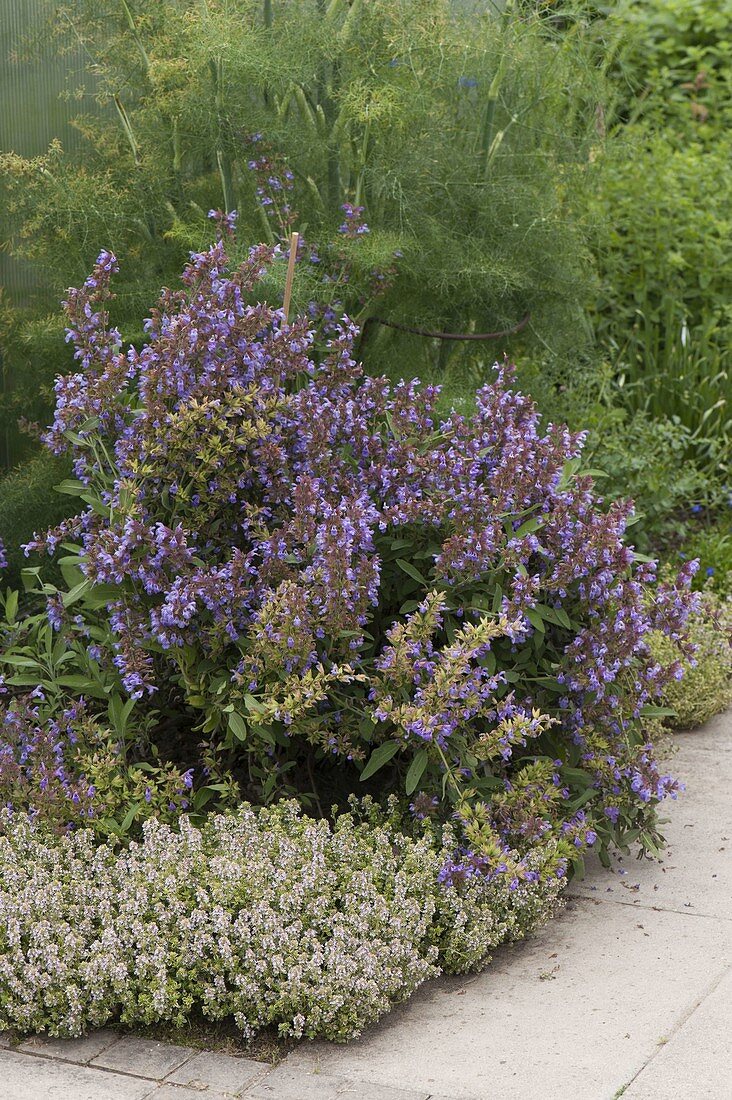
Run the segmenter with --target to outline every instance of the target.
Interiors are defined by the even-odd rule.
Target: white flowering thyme
[[[523,884],[517,889],[472,880],[458,890],[437,882],[445,853],[427,839],[408,839],[388,825],[358,824],[351,814],[342,815],[334,825],[302,816],[295,802],[257,810],[244,806],[235,814],[213,816],[199,829],[182,817],[179,832],[153,819],[145,823],[143,839],[120,851],[96,845],[90,832],[50,838],[21,816],[0,816],[0,1028],[73,1036],[115,1020],[129,1025],[165,1021],[182,1025],[195,1010],[212,1020],[232,1016],[247,1037],[266,1025],[277,1025],[282,1034],[348,1040],[440,971],[457,972],[481,966],[497,943],[522,936],[551,915],[562,887],[561,881]]]

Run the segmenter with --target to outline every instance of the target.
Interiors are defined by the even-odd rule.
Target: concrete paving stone
[[[166,1077],[173,1071],[195,1056],[197,1052],[189,1048],[133,1036],[126,1036],[121,1038],[92,1061],[90,1065],[103,1067],[158,1081]]]
[[[667,803],[661,809],[661,816],[671,818],[661,829],[669,843],[659,862],[626,857],[610,871],[603,869],[595,857],[588,858],[586,877],[581,881],[575,880],[570,887],[571,894],[630,904],[638,908],[656,906],[684,913],[732,919],[732,800],[729,795],[732,772],[731,739],[728,734],[730,714],[714,720],[698,731],[679,734],[674,738],[680,752],[667,762],[666,768],[686,783],[686,791],[673,803]]]
[[[623,1094],[623,1100],[722,1100],[728,1100],[732,1093],[732,971],[728,971],[713,991],[704,999],[677,1031],[659,1046],[658,1052],[638,1074]]]
[[[242,1095],[245,1100],[337,1100],[349,1083],[345,1077],[325,1075],[305,1069],[299,1069],[292,1071],[284,1063],[270,1072],[265,1078],[244,1091]]]
[[[101,1029],[76,1039],[63,1039],[35,1036],[19,1044],[18,1049],[24,1053],[40,1055],[80,1064],[86,1064],[99,1055],[117,1041],[119,1034],[111,1029]]]
[[[480,975],[458,979],[441,979],[426,986],[360,1038],[343,1047],[321,1042],[305,1045],[290,1054],[282,1065],[300,1073],[316,1063],[322,1072],[379,1085],[408,1082],[411,1088],[447,1095],[453,1100],[527,1100],[536,1082],[542,1082],[541,1100],[607,1100],[644,1065],[658,1044],[706,990],[714,976],[710,961],[719,974],[732,962],[732,923],[668,912],[640,913],[631,907],[574,899],[560,916],[529,941],[497,951],[492,964]]]
[[[215,1052],[200,1052],[175,1070],[165,1079],[170,1082],[195,1088],[205,1088],[218,1089],[221,1093],[237,1094],[257,1078],[261,1076],[267,1068],[266,1064],[245,1058],[239,1058]]]
[[[0,1055],[0,1095],[3,1100],[142,1100],[150,1093],[150,1082],[136,1078],[114,1073],[110,1073],[71,1063],[36,1057],[15,1051],[1,1050]]]

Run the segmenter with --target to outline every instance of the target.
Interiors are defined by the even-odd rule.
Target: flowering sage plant
[[[76,609],[87,592],[107,609],[114,661],[128,695],[142,699],[174,684],[178,704],[214,742],[246,756],[268,794],[307,767],[313,778],[336,767],[347,790],[377,774],[380,790],[401,790],[419,822],[443,813],[457,816],[463,839],[444,869],[444,881],[506,874],[515,886],[533,873],[526,860],[532,849],[552,841],[555,856],[547,873],[563,875],[569,860],[600,837],[602,847],[631,833],[653,844],[653,807],[678,785],[660,770],[638,723],[676,668],[664,669],[649,655],[648,635],[659,630],[684,649],[691,565],[672,583],[657,583],[654,564],[639,558],[623,538],[633,508],[625,503],[602,504],[581,464],[582,436],[556,424],[544,428],[531,400],[512,389],[512,369],[504,364],[477,394],[474,414],[437,417],[438,388],[366,376],[352,355],[357,329],[345,320],[319,348],[304,317],[288,323],[281,309],[256,301],[256,285],[272,260],[273,250],[260,245],[240,265],[231,264],[232,220],[219,215],[220,237],[209,250],[192,256],[180,290],[165,290],[147,325],[148,343],[125,351],[106,311],[116,259],[104,251],[84,287],[70,291],[66,307],[80,372],[58,379],[56,415],[45,441],[55,453],[72,452],[76,479],[61,486],[84,505],[77,517],[33,541],[29,549],[67,547],[66,565],[78,568]]]

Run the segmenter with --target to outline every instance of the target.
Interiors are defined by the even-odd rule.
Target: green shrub
[[[56,299],[37,307],[13,308],[9,298],[0,290],[0,365],[2,369],[2,385],[0,395],[0,438],[2,442],[0,465],[7,471],[37,454],[37,443],[18,421],[28,425],[45,423],[53,400],[53,382],[56,375],[73,369],[73,353],[64,343],[63,319],[56,310]]]
[[[599,333],[603,336],[603,320],[617,334],[646,322],[665,324],[664,308],[669,301],[677,304],[691,334],[712,319],[717,325],[729,324],[732,260],[727,246],[732,220],[725,190],[718,182],[724,178],[732,147],[729,136],[721,137],[711,150],[692,142],[677,150],[663,134],[640,125],[626,128],[607,143],[595,162],[595,195],[593,212],[599,229],[593,244],[600,264]]]
[[[619,386],[618,397],[629,410],[678,421],[690,433],[686,455],[713,472],[728,464],[732,439],[732,376],[727,363],[732,328],[732,261],[728,245],[732,224],[725,188],[718,186],[727,171],[732,143],[726,134],[709,149],[694,141],[676,149],[663,133],[655,133],[644,124],[625,128],[606,143],[595,164],[591,208],[596,227],[594,249],[598,259],[600,290],[595,309],[595,324],[600,351],[614,366]]]
[[[732,62],[730,52],[732,37],[732,3],[728,0],[621,0],[611,8],[608,30],[618,36],[618,77],[626,82],[635,99],[622,98],[626,111],[634,116],[641,115],[668,128],[669,137],[691,134],[713,141],[728,128],[732,115]]]
[[[636,504],[631,539],[640,550],[668,556],[669,549],[680,549],[691,536],[700,513],[710,516],[727,513],[729,497],[722,462],[715,471],[701,458],[696,462],[693,432],[677,419],[627,407],[613,367],[607,362],[600,364],[584,361],[581,372],[571,375],[545,362],[537,364],[521,363],[518,373],[522,388],[531,393],[548,422],[566,422],[572,429],[586,432],[585,457],[596,476],[598,490],[608,501],[629,498]],[[700,556],[695,549],[686,554],[691,559]],[[702,560],[702,567],[714,563]]]
[[[696,531],[684,544],[684,552],[688,558],[700,558],[700,570],[695,580],[696,587],[706,586],[711,588],[720,595],[732,595],[732,524],[728,521]]]
[[[664,692],[663,703],[675,712],[663,719],[664,725],[676,729],[694,729],[732,705],[732,602],[729,598],[723,599],[710,591],[705,591],[700,611],[690,619],[690,636],[697,649],[693,660],[683,660],[683,678],[669,682]],[[655,634],[652,645],[654,655],[659,662],[669,665],[678,659],[678,652],[669,640]]]
[[[598,354],[612,366],[617,389],[612,399],[634,417],[638,412],[685,430],[684,478],[689,462],[713,478],[728,481],[732,448],[732,383],[728,351],[732,334],[732,268],[728,243],[732,226],[724,181],[732,152],[730,137],[732,73],[730,38],[732,7],[730,0],[622,0],[613,6],[570,0],[550,7],[548,19],[561,22],[565,35],[581,24],[597,45],[597,61],[608,74],[611,88],[586,177],[586,221],[598,270],[598,294],[591,312]]]
[[[677,421],[662,417],[654,418],[643,412],[630,413],[618,406],[604,409],[588,420],[587,460],[598,469],[598,487],[608,500],[630,498],[636,506],[632,536],[634,543],[646,552],[670,544],[677,544],[688,524],[690,502],[703,500],[716,508],[726,497],[722,485],[705,474],[688,456],[691,445],[690,431]]]
[[[5,547],[8,569],[3,576],[3,581],[17,587],[20,583],[20,572],[29,564],[21,546],[31,541],[35,532],[47,524],[55,525],[70,515],[74,510],[72,501],[55,491],[55,487],[69,475],[70,465],[66,460],[46,454],[34,456],[24,464],[8,473],[0,481],[0,538]],[[57,582],[61,579],[58,569],[49,563],[44,566],[44,575]]]
[[[352,317],[377,311],[391,320],[452,332],[501,330],[532,314],[521,340],[566,349],[577,345],[577,321],[592,274],[576,210],[577,179],[594,132],[594,110],[605,89],[580,26],[572,36],[554,35],[537,15],[458,10],[447,0],[371,0],[370,4],[303,0],[274,5],[257,1],[142,0],[128,7],[111,0],[71,0],[55,30],[83,41],[108,112],[80,122],[89,143],[81,156],[67,156],[56,144],[44,158],[3,157],[5,233],[13,248],[44,267],[58,292],[83,277],[101,245],[114,250],[131,276],[119,286],[123,336],[127,319],[139,316],[140,300],[178,269],[187,252],[208,240],[205,212],[209,207],[238,208],[240,233],[247,243],[285,238],[292,227],[301,230],[322,261],[315,273],[302,265],[295,287],[296,304],[342,302]],[[374,363],[424,359],[455,347],[372,325],[362,338],[362,354]],[[345,202],[361,207],[371,232],[345,244],[339,231]],[[343,274],[344,246],[350,270]]]
[[[211,817],[200,830],[183,817],[179,833],[154,820],[145,823],[143,840],[119,855],[105,844],[96,849],[88,831],[50,840],[23,818],[12,819],[3,811],[0,834],[0,1028],[71,1035],[112,1022],[134,1025],[165,1021],[181,1026],[197,1011],[213,1020],[232,1016],[246,1036],[273,1024],[284,1034],[344,1040],[355,1035],[442,968],[453,973],[481,965],[496,944],[525,935],[554,912],[562,884],[555,878],[510,889],[506,882],[474,882],[447,890],[437,880],[445,850],[454,843],[450,836],[412,840],[377,819],[358,825],[351,815],[342,815],[333,827],[301,816],[295,803],[284,804],[256,812],[244,804],[236,815]],[[537,853],[531,865],[540,872]]]
[[[0,801],[21,814],[27,812],[46,830],[61,833],[80,826],[90,829],[99,839],[114,838],[124,840],[139,833],[142,822],[152,816],[173,824],[185,810],[197,820],[202,808],[214,799],[219,806],[230,805],[239,792],[233,778],[220,772],[212,754],[204,752],[191,731],[168,724],[167,737],[161,733],[166,724],[155,707],[136,707],[124,694],[104,617],[87,605],[84,616],[70,615],[67,629],[61,629],[59,617],[65,614],[64,598],[48,580],[39,589],[47,601],[36,614],[27,606],[19,610],[18,592],[9,588],[0,598],[5,617],[0,622],[0,663],[6,672],[0,691],[6,698],[0,700]],[[205,768],[206,781],[193,792],[193,766]],[[74,601],[66,596],[66,607],[73,609]]]
[[[60,563],[68,590],[42,589],[53,628],[71,640],[99,625],[103,660],[120,671],[122,687],[133,700],[166,700],[168,719],[198,728],[249,773],[249,781],[264,801],[289,788],[318,801],[316,771],[347,792],[385,768],[375,783],[411,797],[413,813],[458,814],[466,841],[445,874],[527,874],[504,859],[503,850],[527,829],[540,847],[553,835],[567,862],[599,838],[601,846],[635,828],[650,845],[654,807],[676,784],[657,770],[637,724],[662,687],[663,673],[649,659],[645,634],[654,627],[683,638],[691,563],[674,583],[656,585],[653,564],[638,561],[623,539],[629,508],[600,506],[582,469],[581,439],[560,426],[543,427],[533,403],[511,388],[510,366],[478,392],[474,416],[436,419],[434,389],[368,377],[352,357],[354,327],[336,326],[324,348],[314,345],[304,318],[283,326],[282,312],[245,303],[269,257],[261,246],[242,265],[229,266],[224,236],[214,247],[191,258],[180,294],[165,291],[144,350],[124,355],[105,309],[115,260],[105,251],[82,289],[69,291],[69,322],[84,370],[59,381],[57,415],[45,441],[56,450],[73,449],[76,476],[61,487],[85,506],[79,517],[36,541],[34,547],[69,551]]]

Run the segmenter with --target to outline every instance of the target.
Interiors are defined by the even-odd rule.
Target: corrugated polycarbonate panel
[[[82,138],[69,122],[81,113],[91,113],[96,109],[93,97],[87,94],[82,100],[73,97],[74,91],[85,83],[82,49],[78,47],[59,57],[53,33],[54,0],[0,0],[0,149],[29,157],[43,153],[54,138],[58,138],[66,149],[78,148]],[[0,252],[0,281],[15,302],[22,302],[36,282],[32,267],[17,261]]]

